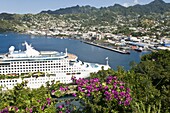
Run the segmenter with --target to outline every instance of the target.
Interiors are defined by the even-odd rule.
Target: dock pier
[[[124,54],[130,54],[130,52],[125,50],[120,50],[112,48],[105,46],[93,43],[94,42],[82,41],[81,42],[91,45],[105,49],[119,53]]]

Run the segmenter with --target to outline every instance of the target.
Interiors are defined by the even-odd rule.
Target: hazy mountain
[[[136,13],[140,14],[144,14],[157,13],[163,13],[169,11],[170,11],[170,3],[166,3],[162,0],[154,0],[154,1],[148,4],[144,5],[137,5],[130,7],[127,8],[127,10],[130,10]]]
[[[136,13],[134,14],[139,14],[143,15],[144,14],[146,15],[152,13],[163,13],[169,11],[170,11],[170,3],[166,3],[162,0],[154,0],[154,1],[148,4],[144,5],[140,5],[138,4],[133,6],[125,7],[118,4],[116,4],[113,6],[98,8],[93,7],[89,6],[81,6],[81,7],[77,5],[77,6],[72,7],[64,8],[57,10],[53,11],[49,10],[47,11],[43,11],[40,13],[56,14],[71,14],[88,13],[99,12],[104,10],[108,10],[116,13],[124,15],[132,14]]]
[[[89,13],[95,11],[99,10],[98,9],[94,7],[88,6],[89,5],[85,6],[81,6],[81,7],[79,5],[75,6],[66,8],[62,8],[58,10],[52,11],[50,10],[46,11],[42,11],[41,13],[56,14],[70,14],[85,13]]]
[[[0,19],[9,20],[13,20],[14,18],[13,19],[13,14],[3,13],[0,14]]]

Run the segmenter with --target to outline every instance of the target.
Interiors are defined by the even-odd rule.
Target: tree
[[[160,91],[160,95],[159,98],[161,102],[162,106],[161,112],[168,112],[170,109],[169,105],[170,101],[170,97],[169,93],[170,89],[170,82],[169,84],[170,78],[170,51],[166,50],[162,50],[160,51],[151,53],[151,54],[146,55],[142,57],[141,61],[137,66],[133,67],[133,69],[137,76],[144,76],[148,78],[148,79],[152,81],[152,85],[158,90]]]

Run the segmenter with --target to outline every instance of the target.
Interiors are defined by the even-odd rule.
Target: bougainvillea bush
[[[41,87],[37,89],[33,89],[31,90],[30,88],[26,87],[26,82],[24,82],[20,84],[17,84],[17,86],[15,86],[13,90],[9,90],[4,92],[0,92],[0,113],[41,113],[48,112],[48,113],[52,112],[52,113],[56,111],[55,106],[55,102],[51,96],[50,95],[49,91],[45,87]]]
[[[90,113],[88,112],[95,113],[102,113],[119,112],[124,113],[122,112],[127,112],[131,111],[130,105],[132,98],[131,99],[130,89],[125,86],[127,85],[123,82],[118,80],[116,76],[108,76],[104,81],[104,83],[102,79],[102,81],[98,78],[85,79],[83,78],[76,79],[75,77],[72,77],[73,82],[77,87],[73,90],[76,90],[77,91],[72,94],[75,98],[74,101],[77,100],[78,100],[79,104],[79,106],[75,106],[71,103],[73,100],[70,101],[70,100],[65,101],[66,104],[58,105],[57,110],[57,111],[61,113],[66,112],[66,113],[73,112],[77,112]],[[69,87],[60,86],[60,88],[57,92],[56,90],[56,95],[58,96],[59,91],[64,92],[66,92],[71,89],[67,88]]]

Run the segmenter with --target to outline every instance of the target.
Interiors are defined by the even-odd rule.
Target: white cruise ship
[[[110,68],[108,64],[104,65],[93,63],[89,63],[80,61],[77,56],[69,53],[67,53],[67,48],[65,52],[66,53],[60,53],[56,51],[38,51],[36,50],[26,42],[23,44],[27,47],[25,51],[18,50],[20,51],[15,51],[15,47],[11,46],[8,53],[1,55],[0,56],[0,87],[2,87],[2,90],[11,89],[18,83],[20,83],[23,81],[28,81],[28,82],[27,86],[31,88],[38,88],[46,84],[47,81],[59,81],[62,83],[70,83],[72,82],[71,77],[74,76],[77,78],[84,78],[89,77],[91,72],[96,72],[102,69],[102,66],[106,71],[109,67]]]

